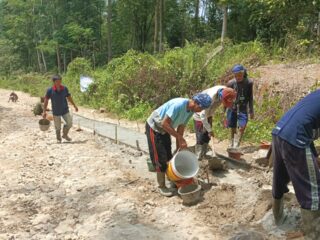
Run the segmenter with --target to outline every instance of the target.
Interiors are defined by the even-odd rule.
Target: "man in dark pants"
[[[167,169],[167,162],[171,160],[172,156],[171,145],[171,136],[176,137],[176,148],[179,149],[186,148],[187,144],[183,136],[186,124],[195,112],[199,112],[204,109],[208,108],[211,104],[211,99],[209,95],[200,93],[194,96],[190,99],[184,98],[176,98],[167,102],[154,111],[147,120],[146,125],[146,132],[151,160],[156,170],[158,186],[160,194],[169,197],[174,194],[165,186],[165,173]]]
[[[200,112],[193,115],[196,135],[196,139],[195,152],[200,161],[205,155],[207,151],[209,140],[215,136],[212,129],[212,119],[217,108],[222,105],[226,108],[231,108],[236,97],[236,92],[234,89],[219,85],[205,90],[201,93],[206,93],[212,98],[212,103],[210,107]]]
[[[61,76],[57,75],[52,76],[53,86],[47,90],[45,97],[44,103],[43,118],[46,118],[46,111],[49,99],[51,99],[53,117],[56,133],[57,143],[61,143],[63,137],[66,141],[71,141],[71,139],[68,135],[69,130],[72,126],[72,117],[69,112],[69,109],[67,99],[74,107],[77,113],[78,109],[73,100],[66,86],[63,86],[61,82],[62,80]],[[61,117],[63,118],[66,124],[64,125],[62,139],[61,136]]]
[[[237,93],[237,97],[235,102],[232,108],[227,109],[227,127],[231,128],[231,134],[230,147],[239,147],[241,141],[248,121],[248,107],[249,109],[250,118],[252,119],[254,118],[253,99],[253,81],[248,78],[246,69],[242,65],[236,64],[232,69],[232,73],[234,74],[234,78],[227,83],[227,87],[235,89]],[[235,135],[237,132],[237,124],[239,129],[239,136],[235,139]]]
[[[318,130],[320,127],[320,89],[311,93],[301,100],[284,115],[276,125],[272,132],[273,137],[272,144],[273,172],[273,184],[272,188],[273,200],[273,211],[276,224],[281,224],[285,217],[283,213],[283,195],[289,191],[287,185],[291,179],[297,199],[301,207],[302,224],[305,234],[312,239],[317,239],[320,233],[319,229],[320,225],[320,176],[317,160],[318,155],[314,146],[313,140],[318,137]]]

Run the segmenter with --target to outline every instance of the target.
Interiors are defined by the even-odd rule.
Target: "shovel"
[[[214,139],[211,135],[211,139],[212,145],[211,144],[212,152],[212,156],[213,158],[217,158],[214,145]]]
[[[213,170],[227,170],[227,164],[225,160],[221,160],[217,155],[215,151],[214,140],[214,139],[215,138],[211,137],[212,144],[211,146],[212,150],[212,154],[211,155],[209,160],[208,158],[208,164],[210,169]]]

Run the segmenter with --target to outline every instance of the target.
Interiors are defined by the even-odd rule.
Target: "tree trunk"
[[[112,0],[108,0],[108,12],[107,16],[108,32],[108,62],[111,61],[112,57],[112,32],[111,34],[112,29],[111,24],[112,24],[111,20],[112,16]]]
[[[154,30],[154,40],[153,45],[154,49],[154,53],[158,52],[157,51],[158,34],[159,18],[159,1],[161,0],[156,0],[155,13],[155,18],[154,23],[155,21]]]
[[[65,74],[67,70],[66,56],[66,54],[64,50],[63,57],[63,68]]]
[[[60,75],[61,71],[61,65],[60,52],[59,45],[58,44],[56,50],[57,64],[58,72]]]
[[[317,36],[319,39],[320,35],[320,11],[318,14],[318,18],[317,31]]]
[[[195,10],[194,25],[194,32],[197,39],[199,34],[198,34],[199,18],[199,14],[200,0],[196,0],[195,3]]]
[[[223,23],[221,37],[221,43],[223,46],[225,38],[226,37],[227,29],[227,7],[225,4],[223,7],[222,5],[223,13]]]
[[[41,49],[41,54],[44,68],[44,71],[47,72],[47,66],[44,54],[44,53]]]
[[[159,52],[162,52],[163,48],[162,44],[163,36],[163,21],[164,1],[162,0],[160,0],[159,13]]]
[[[40,58],[40,54],[38,49],[36,49],[38,63],[39,71],[42,72],[42,66]]]

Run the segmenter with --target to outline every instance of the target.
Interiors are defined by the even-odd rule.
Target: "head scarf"
[[[212,99],[211,98],[208,94],[204,93],[200,93],[195,95],[192,97],[192,101],[193,99],[202,109],[206,109],[206,108],[210,107],[211,103],[212,103]]]
[[[239,64],[235,64],[237,65],[234,65],[232,69],[232,73],[234,73],[234,74],[239,72],[246,71],[246,69],[244,68],[245,67]]]

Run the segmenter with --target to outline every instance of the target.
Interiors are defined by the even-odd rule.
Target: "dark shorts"
[[[228,109],[227,112],[227,127],[230,128],[237,128],[237,122],[239,128],[245,128],[247,124],[248,120],[248,113],[244,112],[242,112],[236,113],[238,112],[231,110],[233,109]]]
[[[168,133],[164,134],[161,134],[155,131],[150,127],[148,123],[146,123],[146,132],[149,150],[150,156],[152,163],[156,170],[156,172],[165,172],[167,169],[167,162],[171,160],[172,156],[171,143],[171,138],[169,134]]]
[[[203,123],[200,121],[198,121],[194,120],[194,124],[196,136],[196,143],[202,145],[206,143],[209,143],[210,139],[209,135],[207,131],[203,126]],[[211,125],[210,121],[209,122]]]
[[[309,147],[305,149],[298,148],[281,139],[277,136],[273,136],[272,145],[273,171],[273,180],[272,193],[274,198],[279,199],[283,196],[283,194],[289,191],[287,185],[291,179],[296,196],[301,208],[311,210],[320,210],[320,177],[319,168],[316,160]]]

